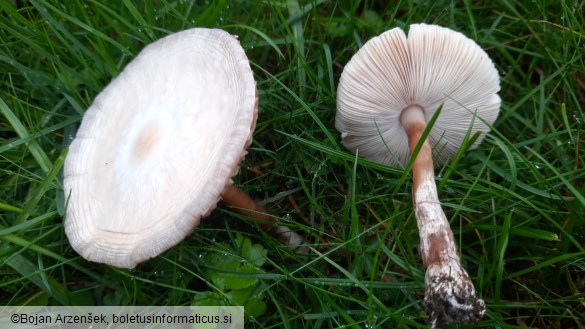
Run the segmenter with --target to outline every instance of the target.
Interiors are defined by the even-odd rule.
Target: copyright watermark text
[[[146,326],[150,328],[198,328],[216,328],[221,329],[244,328],[244,312],[243,307],[205,306],[207,307],[0,307],[0,328],[38,328],[56,326],[67,327],[90,326],[94,328],[115,328],[121,325],[125,328],[142,328]]]

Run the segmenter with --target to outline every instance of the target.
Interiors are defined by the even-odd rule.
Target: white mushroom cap
[[[256,120],[257,104],[256,86],[250,64],[237,38],[222,30],[197,28],[172,34],[149,45],[99,94],[84,116],[76,137],[70,147],[64,170],[64,187],[68,205],[64,228],[74,249],[86,259],[130,269],[140,262],[156,256],[179,242],[197,226],[201,218],[214,209],[222,193],[238,170],[238,165],[250,143]]]
[[[345,67],[338,85],[336,127],[342,134],[342,140],[347,149],[368,159],[394,166],[405,166],[410,159],[408,140],[400,121],[401,111],[410,105],[419,104],[424,110],[427,123],[443,103],[442,111],[429,135],[437,161],[442,164],[456,153],[472,123],[471,133],[490,131],[487,124],[493,123],[497,117],[501,101],[497,93],[500,89],[498,72],[487,54],[472,40],[460,33],[438,26],[422,24],[410,25],[408,38],[400,28],[392,29],[370,40],[356,53]],[[473,146],[477,146],[483,139],[483,133]]]

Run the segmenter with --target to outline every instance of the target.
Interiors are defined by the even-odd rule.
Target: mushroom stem
[[[268,214],[267,210],[256,202],[245,192],[233,185],[229,185],[224,191],[222,195],[223,202],[234,207],[239,212],[244,215],[257,219],[262,230],[273,235],[285,244],[295,246],[299,245],[303,242],[303,238],[297,233],[284,226],[278,225],[274,217]]]
[[[431,144],[427,138],[424,142],[413,164],[413,199],[420,239],[420,247],[423,263],[426,269],[425,280],[426,289],[424,303],[425,310],[429,316],[432,327],[445,327],[451,323],[474,322],[479,321],[485,312],[485,304],[483,300],[477,299],[475,289],[467,273],[461,264],[453,234],[448,221],[441,207],[435,183]],[[410,105],[402,111],[400,121],[408,137],[409,148],[412,155],[426,127],[424,109],[419,105]]]

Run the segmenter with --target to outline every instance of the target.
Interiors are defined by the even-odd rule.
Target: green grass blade
[[[42,148],[36,141],[31,139],[28,130],[24,125],[14,113],[8,106],[5,102],[1,96],[0,99],[0,111],[8,121],[14,130],[18,135],[21,139],[30,140],[28,144],[28,149],[33,157],[34,157],[42,170],[47,174],[50,170],[51,166],[49,158]]]

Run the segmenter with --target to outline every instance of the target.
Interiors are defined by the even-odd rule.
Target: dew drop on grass
[[[53,115],[50,114],[45,116],[44,115],[41,125],[44,126],[52,119]]]
[[[508,65],[506,68],[506,70],[502,70],[500,73],[501,76],[507,75],[508,73],[509,72],[513,70],[513,69],[512,65]]]

